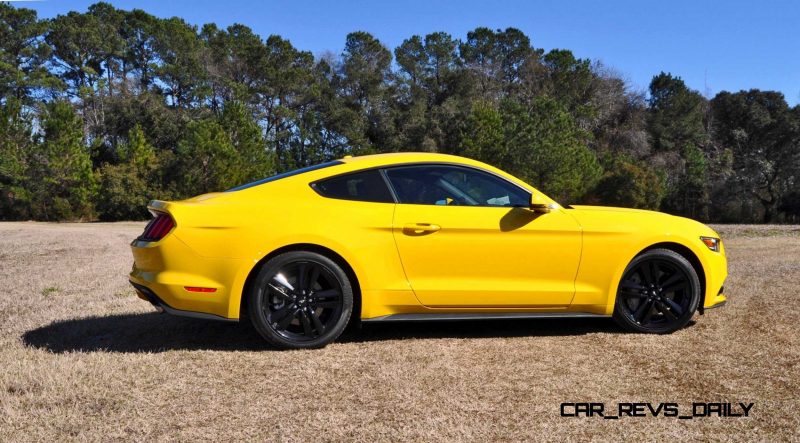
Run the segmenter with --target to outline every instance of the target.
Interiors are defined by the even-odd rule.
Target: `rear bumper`
[[[131,285],[135,288],[139,297],[149,302],[161,312],[165,312],[172,315],[209,320],[217,320],[235,322],[239,319],[231,319],[211,314],[189,311],[187,311],[176,309],[170,306],[151,290],[144,286],[130,281]]]
[[[242,267],[242,261],[237,259],[205,257],[198,254],[179,239],[174,232],[156,242],[134,241],[131,245],[134,261],[133,269],[129,275],[129,280],[142,298],[172,314],[189,316],[199,318],[230,319],[236,320],[238,316],[238,305],[235,313],[231,310],[230,295],[235,284],[237,273]],[[191,292],[187,287],[213,288],[213,292]]]

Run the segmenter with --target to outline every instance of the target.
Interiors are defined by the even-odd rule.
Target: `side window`
[[[389,179],[400,202],[410,204],[445,205],[478,206],[500,206],[504,207],[529,205],[530,193],[514,184],[492,174],[475,169],[457,166],[437,165],[412,166],[391,168],[386,170]]]
[[[378,170],[369,170],[337,176],[314,183],[312,186],[321,196],[338,199],[353,200],[372,202],[394,203],[392,196],[383,178]]]

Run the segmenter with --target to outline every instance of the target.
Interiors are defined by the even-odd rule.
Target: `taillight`
[[[147,225],[143,233],[139,236],[139,240],[146,241],[157,241],[161,239],[175,227],[175,222],[169,214],[160,212],[154,212],[155,217]]]

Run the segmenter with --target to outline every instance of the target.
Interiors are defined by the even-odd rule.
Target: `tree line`
[[[87,220],[141,219],[148,216],[145,207],[150,198],[177,199],[220,190],[280,172],[347,155],[402,151],[444,152],[475,158],[509,171],[563,203],[600,204],[655,209],[711,222],[796,222],[800,217],[800,106],[790,107],[780,92],[758,90],[722,92],[709,99],[670,73],[655,74],[646,92],[633,89],[620,74],[598,62],[576,58],[570,50],[538,50],[521,30],[477,28],[460,39],[443,32],[412,36],[392,51],[366,31],[348,34],[342,54],[327,53],[317,57],[275,34],[264,39],[240,23],[222,29],[211,23],[198,28],[179,18],[160,19],[142,10],[120,10],[107,3],[94,3],[85,13],[75,12],[39,20],[35,11],[0,3],[0,219]]]

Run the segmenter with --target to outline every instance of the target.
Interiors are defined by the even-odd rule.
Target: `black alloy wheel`
[[[346,274],[339,265],[328,257],[312,252],[294,251],[279,255],[267,262],[260,271],[249,298],[249,309],[252,322],[259,333],[272,345],[285,349],[322,347],[336,339],[344,329],[351,315],[353,304],[353,293],[351,284]]]
[[[681,328],[687,324],[697,309],[701,298],[700,282],[695,270],[686,258],[671,250],[663,249],[654,249],[637,256],[627,267],[619,284],[614,311],[614,318],[624,328],[638,332],[655,333],[669,333]]]

